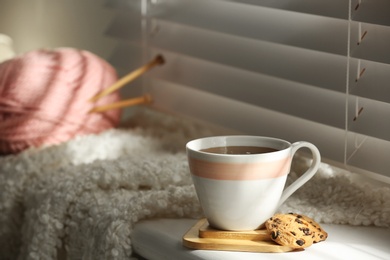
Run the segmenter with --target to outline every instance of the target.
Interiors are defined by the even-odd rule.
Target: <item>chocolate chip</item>
[[[293,231],[290,232],[290,233],[295,236],[296,236],[296,233]]]
[[[295,221],[296,222],[300,224],[304,224],[303,223],[299,218],[296,218]]]
[[[278,231],[274,232],[276,231],[272,231],[271,234],[272,239],[277,239],[278,235],[279,237],[280,232]]]
[[[297,240],[296,243],[297,244],[300,246],[303,246],[305,243],[305,241],[301,240]]]
[[[297,218],[302,218],[302,216],[301,215],[297,215]]]
[[[299,228],[299,230],[301,230],[304,234],[305,235],[307,236],[312,234],[312,233],[309,228]]]
[[[275,218],[274,221],[275,222],[279,224],[283,223],[282,222],[282,220],[278,218]]]

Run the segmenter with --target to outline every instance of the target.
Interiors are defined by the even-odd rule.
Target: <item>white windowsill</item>
[[[255,253],[205,250],[194,250],[188,249],[182,246],[182,236],[195,224],[197,220],[189,219],[157,219],[155,220],[147,220],[139,222],[135,227],[132,236],[132,241],[134,250],[137,254],[150,260],[175,259],[185,260],[216,259],[231,260],[242,259],[249,260],[268,259],[272,260],[287,259],[291,260],[314,259],[390,259],[390,229],[374,227],[370,227],[322,224],[322,227],[328,232],[329,236],[326,241],[312,245],[304,251],[284,253]]]

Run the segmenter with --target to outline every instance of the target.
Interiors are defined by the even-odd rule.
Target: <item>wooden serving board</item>
[[[266,252],[270,253],[279,252],[289,252],[295,249],[286,246],[282,246],[272,241],[266,231],[267,230],[243,231],[227,231],[217,230],[210,227],[206,219],[200,219],[183,237],[183,246],[193,249],[210,250],[241,251],[244,252]]]

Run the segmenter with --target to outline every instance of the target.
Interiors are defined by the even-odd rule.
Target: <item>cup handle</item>
[[[308,148],[312,152],[313,160],[311,165],[307,171],[300,177],[286,188],[283,192],[280,200],[279,201],[278,208],[284,203],[287,198],[288,198],[298,189],[313,177],[317,171],[320,165],[321,161],[321,156],[319,151],[317,147],[309,142],[301,141],[300,142],[296,142],[292,144],[291,156],[293,157],[297,150],[304,147]]]

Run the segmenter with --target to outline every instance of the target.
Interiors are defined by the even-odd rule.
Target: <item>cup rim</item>
[[[222,135],[220,136],[212,136],[199,138],[189,141],[186,145],[187,151],[191,151],[197,153],[205,155],[210,155],[218,157],[241,157],[260,156],[270,154],[283,153],[287,149],[291,149],[291,143],[283,139],[265,136],[247,135]],[[262,146],[277,149],[277,151],[269,152],[261,154],[220,154],[201,151],[201,149],[207,149],[207,148],[223,146],[223,144],[217,145],[219,144],[199,146],[203,142],[214,143],[210,141],[214,139],[215,140],[239,139],[241,140],[245,139],[246,141],[250,140],[265,141],[271,142],[276,145],[271,146],[263,144]],[[255,146],[260,146],[258,145],[252,145]],[[251,144],[247,146],[252,146]]]

